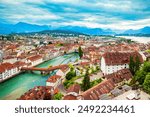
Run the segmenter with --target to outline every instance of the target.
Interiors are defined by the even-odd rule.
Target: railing
[[[21,70],[30,71],[52,71],[58,69],[60,69],[66,66],[69,66],[65,64],[63,65],[54,66],[49,68],[44,68],[30,67],[22,67]]]

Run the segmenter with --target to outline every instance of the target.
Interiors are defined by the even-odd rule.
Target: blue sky
[[[75,26],[84,26],[94,28],[109,28],[117,30],[133,29],[137,29],[141,28],[145,26],[150,26],[150,0],[0,0],[0,22],[3,23],[12,23],[14,24],[19,22],[23,22],[35,24],[46,25],[51,25],[55,27],[70,25]]]

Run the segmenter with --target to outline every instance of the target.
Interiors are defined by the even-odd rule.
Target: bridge
[[[52,71],[63,68],[64,67],[68,67],[68,65],[64,64],[62,65],[60,65],[47,68],[43,68],[31,67],[22,67],[21,70],[24,71],[40,71],[42,75],[43,74],[49,74],[50,72],[51,71]]]

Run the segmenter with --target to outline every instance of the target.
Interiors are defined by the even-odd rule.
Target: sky
[[[74,26],[84,26],[92,28],[101,28],[108,29],[108,28],[116,30],[137,29],[147,26],[150,26],[150,0],[0,0],[0,23],[14,24],[20,22],[24,22],[33,24],[44,25],[50,25],[54,27],[67,26],[69,25]]]

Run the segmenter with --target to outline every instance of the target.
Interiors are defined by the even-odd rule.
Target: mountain
[[[85,27],[73,26],[66,26],[58,28],[60,30],[66,30],[73,31],[86,34],[91,35],[111,35],[116,34],[111,30],[110,29],[104,30],[100,28],[89,28]]]
[[[40,25],[30,24],[22,22],[20,22],[16,24],[4,24],[0,23],[0,34],[4,34],[17,33],[34,32],[36,32],[46,30],[51,30],[51,26],[44,25]]]
[[[0,34],[4,34],[19,33],[23,33],[38,32],[46,30],[57,30],[70,31],[84,34],[91,35],[115,35],[116,33],[110,29],[94,28],[83,27],[77,26],[66,26],[55,28],[52,27],[48,25],[42,25],[30,24],[22,22],[20,22],[16,24],[4,24],[0,23]],[[136,30],[132,30],[134,29],[127,30],[123,33],[120,34],[126,35],[125,34],[129,35],[136,34],[150,34],[150,26],[149,26]]]
[[[8,24],[4,24],[0,23],[0,34],[8,34],[12,32],[13,31],[12,26],[14,25]]]
[[[150,27],[148,26],[145,27],[137,30],[133,30],[131,29],[127,30],[122,34],[150,34]]]
[[[41,25],[43,26],[39,25],[29,24],[21,22],[20,22],[16,24],[15,24],[13,28],[16,33],[25,32],[36,32],[44,30],[50,30],[50,27],[46,25]]]
[[[46,30],[59,30],[70,31],[75,32],[82,33],[90,35],[114,35],[115,33],[110,29],[106,29],[106,30],[99,28],[89,28],[85,27],[73,26],[67,26],[56,28],[52,28],[51,26],[45,25],[40,25],[30,24],[22,22],[20,22],[16,24],[0,24],[0,34],[4,34],[17,33],[23,33],[38,32]]]
[[[150,27],[148,25],[147,27],[143,27],[145,28],[140,29],[140,33],[145,34],[150,34]]]

